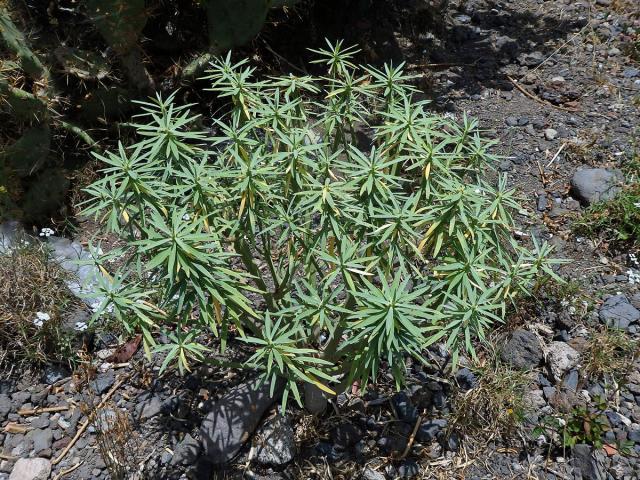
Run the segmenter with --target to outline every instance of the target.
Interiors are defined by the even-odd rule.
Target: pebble
[[[548,128],[544,130],[544,136],[547,140],[551,141],[557,138],[558,134],[558,131],[552,128]]]
[[[628,67],[630,68],[626,68],[623,72],[623,76],[626,78],[634,78],[638,76],[640,76],[640,69],[632,67]]]

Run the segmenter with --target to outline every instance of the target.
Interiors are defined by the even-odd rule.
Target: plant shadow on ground
[[[370,2],[361,0],[350,2],[350,8],[344,8],[344,2],[331,0],[326,2],[319,2],[312,7],[301,7],[297,15],[289,14],[286,22],[275,21],[266,28],[254,45],[263,55],[263,60],[272,57],[276,65],[283,70],[307,64],[310,54],[306,49],[316,47],[323,42],[323,36],[330,39],[343,38],[346,44],[357,44],[362,50],[363,61],[374,64],[407,62],[415,73],[421,74],[442,68],[459,67],[449,78],[451,85],[432,85],[428,79],[419,88],[429,90],[427,94],[435,98],[447,89],[462,89],[469,95],[478,94],[486,88],[511,90],[513,86],[505,73],[500,71],[501,66],[511,63],[521,55],[537,51],[545,58],[553,52],[552,41],[564,39],[568,32],[577,32],[588,24],[587,18],[559,18],[503,6],[476,8],[475,2],[463,2],[457,14],[451,14],[452,7],[447,0],[432,0],[427,7],[419,6],[420,2],[393,2],[389,0]],[[268,52],[261,49],[261,42],[269,47]],[[271,49],[280,55],[275,58]],[[297,42],[291,42],[290,38],[298,38]]]

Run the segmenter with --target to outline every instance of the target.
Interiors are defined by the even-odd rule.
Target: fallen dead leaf
[[[135,353],[139,347],[142,339],[142,335],[138,333],[135,337],[118,347],[114,353],[105,359],[107,362],[114,363],[124,363],[128,362]]]

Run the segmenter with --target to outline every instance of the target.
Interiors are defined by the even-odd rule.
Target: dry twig
[[[80,427],[73,438],[57,458],[56,458],[50,462],[54,465],[58,464],[66,455],[68,452],[79,439],[83,434],[87,427],[88,427],[91,419],[87,418]],[[96,409],[102,408],[119,387],[131,376],[128,373],[115,383],[111,389],[104,397],[98,405]]]

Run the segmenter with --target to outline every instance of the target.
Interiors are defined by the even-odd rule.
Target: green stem
[[[85,130],[74,124],[63,120],[58,120],[61,127],[76,135],[82,140],[90,147],[95,150],[98,144]]]
[[[48,83],[50,79],[49,71],[27,45],[27,40],[13,22],[6,8],[0,8],[0,35],[8,49],[14,53],[19,58],[22,69],[35,80],[43,79]]]
[[[275,310],[275,306],[272,293],[271,294],[260,271],[253,260],[253,256],[246,243],[238,235],[234,241],[235,250],[239,253],[244,265],[247,270],[254,278],[258,286],[264,293],[264,298],[270,311]]]

